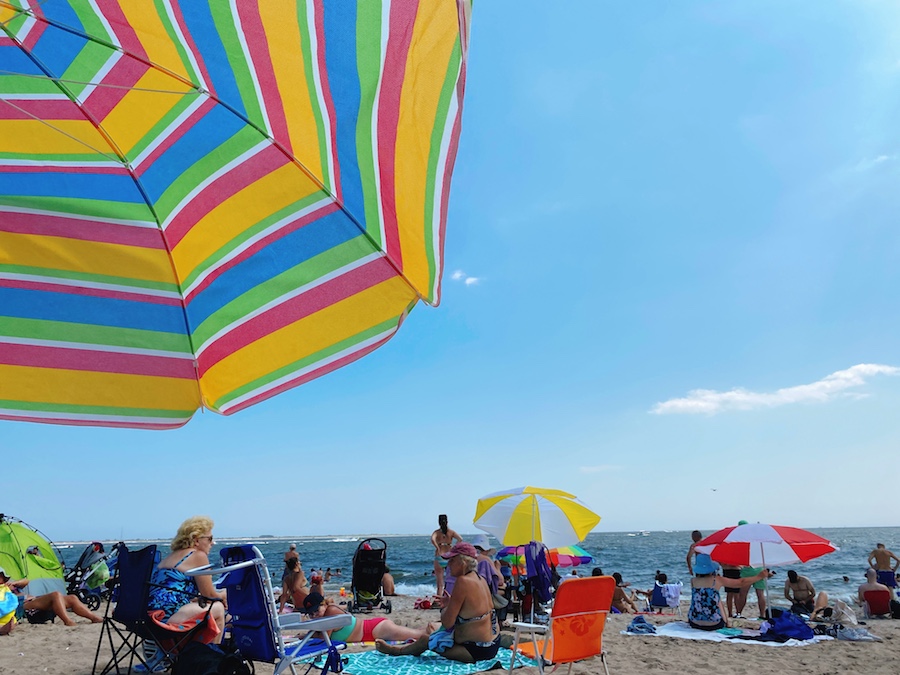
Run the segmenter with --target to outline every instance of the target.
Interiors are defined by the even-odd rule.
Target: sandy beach
[[[834,640],[800,647],[773,647],[762,644],[717,643],[653,636],[621,635],[632,616],[611,615],[603,636],[610,672],[617,675],[652,672],[690,673],[694,672],[756,675],[767,672],[824,674],[871,673],[895,674],[900,672],[900,620],[870,620],[866,627],[883,642],[850,642]],[[0,675],[87,675],[91,673],[100,627],[73,616],[78,625],[69,629],[59,623],[39,625],[21,624],[11,636],[0,637]],[[414,597],[396,595],[393,599],[394,610],[389,618],[404,625],[419,626],[437,618],[437,610],[418,610],[413,608]],[[599,659],[594,659],[574,665],[573,674],[590,675],[603,671]],[[657,625],[679,619],[671,616],[645,615],[650,622]],[[271,666],[257,663],[257,673],[268,675],[272,672]],[[350,650],[366,649],[371,647],[353,645]],[[745,626],[752,627],[756,622],[746,621]]]

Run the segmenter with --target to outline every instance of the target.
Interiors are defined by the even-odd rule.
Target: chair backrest
[[[567,581],[560,585],[552,610],[549,624],[552,640],[548,657],[554,663],[572,662],[600,654],[602,650],[602,636],[616,586],[615,581],[611,576],[598,576]]]
[[[891,609],[890,603],[891,597],[891,592],[887,590],[871,590],[863,592],[864,598],[868,607],[868,615],[876,615],[891,614]]]
[[[651,607],[667,607],[667,600],[663,593],[663,585],[656,581],[652,590],[649,603]]]
[[[157,561],[157,546],[151,545],[135,551],[129,551],[125,543],[119,543],[118,547],[117,564],[117,600],[111,618],[132,630],[139,625],[146,624],[148,620],[147,610],[150,578]]]
[[[277,609],[270,588],[263,580],[268,578],[268,572],[264,557],[254,545],[244,545],[222,549],[221,554],[223,566],[254,560],[253,565],[228,572],[218,585],[227,590],[228,610],[232,617],[230,625],[232,640],[245,658],[255,661],[273,663],[280,657],[279,650],[280,634],[277,630]]]

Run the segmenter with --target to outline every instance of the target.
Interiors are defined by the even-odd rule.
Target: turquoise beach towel
[[[466,675],[477,672],[498,669],[508,669],[512,654],[510,650],[501,647],[495,658],[468,664],[448,660],[430,651],[426,651],[420,656],[392,656],[373,651],[342,654],[342,658],[348,659],[343,671],[352,675]],[[537,666],[536,662],[520,655],[516,662],[516,667],[529,666]],[[324,663],[322,657],[314,663],[318,668]]]

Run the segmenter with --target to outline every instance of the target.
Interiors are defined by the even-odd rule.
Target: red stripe
[[[149,376],[182,379],[196,379],[192,360],[168,357],[106,352],[84,349],[11,344],[4,344],[0,354],[0,364],[17,366]]]
[[[192,416],[180,421],[168,424],[160,423],[141,423],[137,417],[134,421],[126,422],[120,422],[100,420],[76,420],[60,418],[59,419],[39,417],[19,416],[0,414],[0,420],[11,421],[33,422],[47,424],[53,424],[69,426],[83,426],[117,428],[126,428],[160,430],[166,430],[179,428],[185,425],[190,420]]]
[[[330,152],[333,168],[333,179],[331,187],[336,200],[342,203],[342,189],[340,177],[340,169],[337,148],[336,116],[328,78],[326,58],[325,56],[324,9],[321,3],[317,2],[314,5],[314,28],[316,33],[319,77],[324,105],[327,112],[327,117],[329,121],[331,142]],[[327,167],[323,167],[323,172],[327,171]]]
[[[282,238],[306,225],[319,219],[339,209],[336,203],[330,202],[324,206],[288,224],[260,240],[240,254],[214,270],[184,298],[188,305],[197,295],[208,287],[220,276],[225,272],[251,257],[277,240]]]
[[[46,22],[45,16],[42,10],[41,3],[32,3],[31,8],[36,18],[38,19],[33,29],[29,32],[24,41],[23,45],[27,50],[31,51],[43,35],[48,30],[49,26]]]
[[[84,109],[89,112],[92,118],[103,121],[117,105],[123,100],[130,90],[150,68],[147,64],[130,57],[126,54],[104,75],[98,87],[94,88],[83,104]]]
[[[127,19],[121,9],[121,0],[96,0],[98,8],[107,20],[123,51],[129,56],[136,57],[144,61],[148,61],[147,54],[136,33]]]
[[[62,238],[130,246],[164,251],[164,244],[161,232],[156,228],[129,226],[120,224],[68,218],[63,216],[36,213],[0,212],[0,231],[19,234],[58,237]]]
[[[418,8],[418,2],[392,3],[389,20],[389,34],[384,62],[382,86],[378,103],[378,152],[384,223],[386,253],[398,269],[402,271],[402,257],[396,209],[395,178],[396,146],[400,103],[408,54]]]
[[[289,159],[276,146],[270,145],[246,160],[208,185],[187,204],[169,224],[164,231],[171,250],[174,250],[191,228],[201,219],[232,196],[288,163]]]
[[[447,153],[443,178],[439,221],[437,225],[438,229],[438,250],[436,263],[444,258],[444,248],[449,199],[451,176],[457,154],[461,127],[461,105],[462,101],[460,97],[460,107],[458,107],[458,113],[454,121]],[[442,278],[438,276],[433,301],[433,306],[439,306],[441,298],[441,286]],[[439,274],[440,270],[435,268],[435,275]]]
[[[312,380],[334,371],[365,356],[384,344],[396,333],[396,331],[382,340],[367,347],[298,377],[249,399],[222,413],[226,415],[231,415],[255,404],[291,389],[302,385]]]
[[[59,284],[48,282],[35,282],[7,279],[0,279],[0,287],[56,293],[61,293],[71,295],[95,297],[170,306],[182,306],[179,298],[164,297],[133,293]]]
[[[211,98],[206,98],[200,106],[180,124],[175,128],[170,130],[162,143],[156,146],[152,152],[143,159],[137,168],[136,173],[139,177],[148,169],[151,167],[156,160],[179,140],[210,111],[217,105]]]
[[[396,276],[394,269],[381,257],[372,262],[357,268],[286,301],[239,325],[210,344],[198,358],[198,370],[201,377],[218,362],[255,341],[365,290]]]
[[[252,64],[264,103],[271,136],[292,155],[289,131],[282,100],[270,55],[270,50],[257,3],[239,3],[237,7],[241,25],[251,57]]]
[[[78,108],[68,99],[55,99],[51,100],[45,99],[36,100],[28,99],[16,99],[12,96],[7,99],[8,104],[0,106],[0,120],[12,120],[31,119],[52,120],[56,121],[63,120],[83,120],[83,116]]]

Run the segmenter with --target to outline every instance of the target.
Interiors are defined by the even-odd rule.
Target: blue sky
[[[8,472],[1,510],[36,525],[54,539],[170,536],[182,519],[197,512],[213,515],[220,535],[384,533],[429,533],[442,512],[460,532],[469,532],[478,496],[525,484],[568,489],[603,516],[597,531],[716,528],[744,519],[810,527],[896,525],[893,477],[900,434],[900,358],[897,354],[900,190],[900,6],[893,2],[538,2],[483,0],[474,7],[462,136],[451,190],[443,300],[438,309],[418,306],[389,345],[349,367],[229,418],[205,412],[174,432],[86,429],[0,422],[0,445]]]

